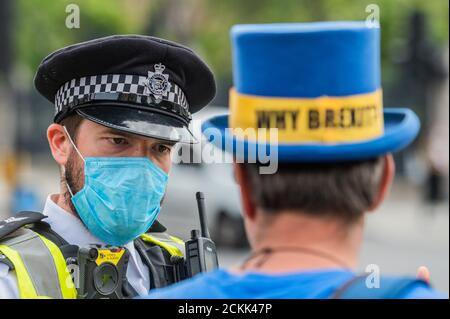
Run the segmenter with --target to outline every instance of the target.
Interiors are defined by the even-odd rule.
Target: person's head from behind
[[[285,242],[287,236],[294,240],[298,239],[313,244],[314,240],[324,240],[319,234],[325,234],[331,240],[336,242],[340,241],[355,240],[347,237],[360,236],[365,214],[378,208],[387,194],[393,179],[395,168],[392,155],[386,155],[369,160],[346,162],[322,163],[280,163],[278,170],[275,174],[260,174],[259,164],[235,164],[235,176],[240,187],[243,206],[243,213],[247,234],[250,242],[256,249],[270,241],[275,244],[295,245],[295,242]]]

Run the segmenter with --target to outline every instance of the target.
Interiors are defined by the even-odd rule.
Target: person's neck
[[[281,272],[288,272],[329,268],[341,268],[354,269],[357,265],[359,252],[363,231],[363,219],[355,223],[349,225],[331,218],[315,218],[300,212],[284,211],[274,214],[258,212],[255,222],[255,236],[253,237],[252,250],[256,255],[247,262],[245,266],[239,269],[246,271],[257,271],[274,273]],[[270,252],[263,253],[269,247]]]
[[[66,212],[72,215],[77,216],[70,205],[68,204],[64,195],[62,194],[53,194],[51,198],[53,202],[61,208]]]

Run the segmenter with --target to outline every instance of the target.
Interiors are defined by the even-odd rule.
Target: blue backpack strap
[[[355,277],[348,281],[342,286],[336,290],[336,292],[330,297],[333,299],[399,299],[406,295],[410,290],[412,288],[421,285],[429,288],[429,284],[422,280],[408,277],[384,277],[380,278],[380,288],[368,288],[366,284],[367,275],[365,275]]]

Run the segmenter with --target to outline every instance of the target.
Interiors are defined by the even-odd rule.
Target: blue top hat
[[[419,131],[420,123],[417,117],[411,110],[395,108],[383,110],[380,74],[380,27],[370,26],[363,22],[324,22],[314,23],[248,25],[235,25],[231,31],[233,54],[234,87],[230,92],[230,115],[214,117],[203,123],[202,130],[210,142],[242,159],[258,158],[261,151],[269,151],[276,146],[278,159],[282,162],[314,162],[364,160],[403,148],[413,141]]]

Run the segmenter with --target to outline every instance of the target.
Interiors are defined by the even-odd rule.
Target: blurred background
[[[166,38],[194,48],[212,67],[218,83],[218,93],[210,108],[197,116],[200,120],[213,114],[226,112],[228,90],[232,84],[229,32],[231,25],[240,23],[299,22],[333,20],[361,20],[379,18],[382,28],[382,68],[385,106],[410,107],[420,116],[423,128],[417,141],[409,148],[396,156],[398,173],[390,196],[379,211],[369,216],[360,267],[361,272],[369,264],[378,264],[383,273],[414,274],[418,266],[427,265],[431,271],[433,285],[448,293],[449,287],[449,81],[448,73],[449,51],[449,4],[447,0],[357,0],[229,0],[225,1],[201,0],[0,0],[0,219],[25,209],[41,211],[47,195],[59,191],[59,170],[51,158],[45,135],[53,116],[53,106],[37,94],[33,86],[33,76],[41,60],[52,51],[74,43],[112,34],[145,34]],[[200,189],[206,193],[206,202],[211,232],[219,245],[219,258],[223,267],[240,262],[248,252],[241,219],[238,190],[233,181],[229,164],[191,164],[182,162],[173,168],[161,220],[174,234],[186,239],[192,228],[198,228],[195,192]],[[199,151],[193,148],[186,151],[194,153]],[[79,11],[79,22],[76,17],[77,7]]]

